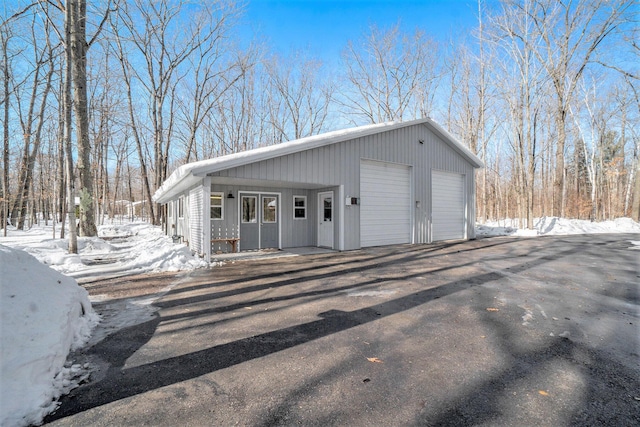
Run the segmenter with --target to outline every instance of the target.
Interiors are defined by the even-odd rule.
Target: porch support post
[[[345,196],[344,185],[342,184],[338,186],[337,197],[337,203],[335,203],[338,207],[338,227],[339,235],[337,241],[337,248],[340,252],[345,250]]]
[[[204,211],[202,216],[204,224],[202,228],[203,232],[203,237],[204,255],[207,262],[211,262],[211,224],[210,211],[211,199],[210,201],[211,193],[211,176],[205,176],[203,180],[203,207]]]

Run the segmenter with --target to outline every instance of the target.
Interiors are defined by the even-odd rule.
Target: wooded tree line
[[[95,223],[118,213],[125,200],[141,202],[150,221],[162,222],[162,212],[150,198],[172,170],[181,164],[290,140],[348,126],[430,116],[438,121],[483,160],[486,167],[477,174],[477,219],[521,218],[522,225],[533,226],[533,217],[552,215],[599,220],[631,215],[636,221],[640,212],[640,59],[638,9],[633,0],[504,0],[487,5],[477,1],[478,25],[471,34],[457,35],[448,42],[435,40],[426,29],[406,29],[400,23],[390,28],[373,27],[359,39],[348,42],[339,61],[326,65],[306,52],[274,53],[257,38],[249,42],[237,35],[243,21],[242,7],[230,1],[138,0],[106,0],[87,6],[86,0],[21,0],[5,6],[0,27],[0,62],[3,145],[2,221],[22,228],[37,217],[53,221],[80,214],[80,234],[95,235]]]

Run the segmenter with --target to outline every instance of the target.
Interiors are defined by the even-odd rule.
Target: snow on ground
[[[0,314],[1,318],[0,399],[0,426],[13,426],[38,424],[44,416],[55,409],[57,398],[74,387],[82,370],[79,365],[65,365],[69,351],[82,346],[88,339],[92,329],[98,322],[99,318],[93,310],[86,290],[77,285],[76,281],[53,270],[23,251],[0,245]]]
[[[614,220],[599,222],[593,222],[586,220],[582,220],[552,217],[544,217],[534,219],[534,226],[532,230],[518,228],[518,219],[511,219],[496,221],[490,221],[484,224],[476,224],[476,233],[478,237],[505,236],[530,237],[545,235],[564,235],[585,234],[608,233],[640,233],[640,223],[636,222],[629,218],[619,218]]]
[[[97,277],[111,277],[152,272],[191,270],[208,266],[207,262],[193,255],[190,249],[184,244],[174,244],[168,236],[164,235],[161,229],[144,222],[134,222],[121,224],[103,225],[98,227],[98,237],[78,237],[78,254],[69,254],[67,240],[53,238],[52,226],[35,226],[26,232],[9,228],[7,237],[0,237],[0,244],[24,250],[55,270],[74,278]]]
[[[75,279],[93,279],[151,272],[192,270],[209,266],[209,263],[192,254],[185,244],[176,244],[158,228],[143,222],[134,222],[99,226],[99,238],[78,238],[79,255],[69,255],[66,241],[53,236],[60,233],[51,226],[35,226],[25,231],[9,229],[5,238],[0,229],[0,308],[1,314],[0,345],[1,349],[0,406],[0,426],[15,426],[37,424],[57,406],[56,399],[71,389],[87,375],[87,367],[65,364],[69,351],[85,344],[89,339],[92,344],[117,328],[136,323],[134,318],[148,318],[151,299],[134,299],[118,302],[103,313],[106,317],[92,338],[88,335],[99,319],[90,305],[87,292],[77,284]],[[624,233],[640,233],[640,224],[625,218],[600,223],[549,217],[536,219],[534,230],[518,230],[516,221],[501,221],[477,226],[477,236],[529,236],[557,234]],[[633,241],[634,247],[640,249],[640,241]]]
[[[21,426],[41,423],[44,416],[56,409],[58,398],[72,389],[88,375],[87,366],[65,364],[69,352],[84,345],[90,338],[90,333],[99,320],[91,305],[87,291],[76,283],[76,278],[110,277],[149,272],[191,270],[210,265],[196,256],[183,244],[175,244],[158,228],[142,222],[99,226],[99,238],[78,238],[79,255],[68,254],[67,241],[53,238],[54,230],[51,224],[22,231],[9,228],[5,237],[0,233],[0,349],[0,426]],[[136,323],[134,318],[148,318],[150,301],[121,302],[123,314],[117,313],[110,316],[109,322],[121,327]],[[103,337],[115,327],[110,324],[101,328],[90,340],[95,343],[96,335]]]

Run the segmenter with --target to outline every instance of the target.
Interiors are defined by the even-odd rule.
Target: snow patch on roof
[[[201,177],[210,173],[276,157],[332,144],[356,138],[418,124],[426,124],[465,156],[475,167],[483,167],[481,160],[439,125],[430,118],[424,118],[405,122],[389,122],[378,124],[374,124],[339,130],[311,136],[278,144],[185,164],[177,168],[154,194],[153,199],[157,202],[164,202],[169,191],[190,177]],[[179,186],[182,191],[196,182],[190,180]]]
[[[312,146],[319,142],[328,144],[346,139],[348,137],[354,137],[358,134],[399,124],[396,122],[387,122],[387,123],[367,125],[358,127],[334,131],[302,138],[278,144],[258,148],[222,156],[189,163],[181,166],[176,169],[155,193],[153,197],[156,201],[162,197],[168,190],[176,185],[186,177],[191,174],[197,175],[197,171],[205,169],[209,171],[216,170],[216,166],[224,165],[237,162],[241,163],[245,160],[249,160],[254,158],[275,157],[282,152],[291,150],[296,151],[306,145]]]

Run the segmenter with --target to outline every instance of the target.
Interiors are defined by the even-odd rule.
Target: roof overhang
[[[177,168],[154,194],[153,198],[156,203],[165,203],[174,198],[199,182],[206,176],[216,172],[270,159],[363,137],[419,124],[424,125],[446,142],[475,168],[483,167],[482,161],[460,142],[429,117],[415,120],[403,122],[391,122],[364,126],[321,134],[269,146],[186,164]]]
[[[475,168],[483,168],[484,164],[481,159],[474,154],[463,144],[436,122],[429,118],[424,124],[440,137],[451,145],[453,149],[466,159]]]

